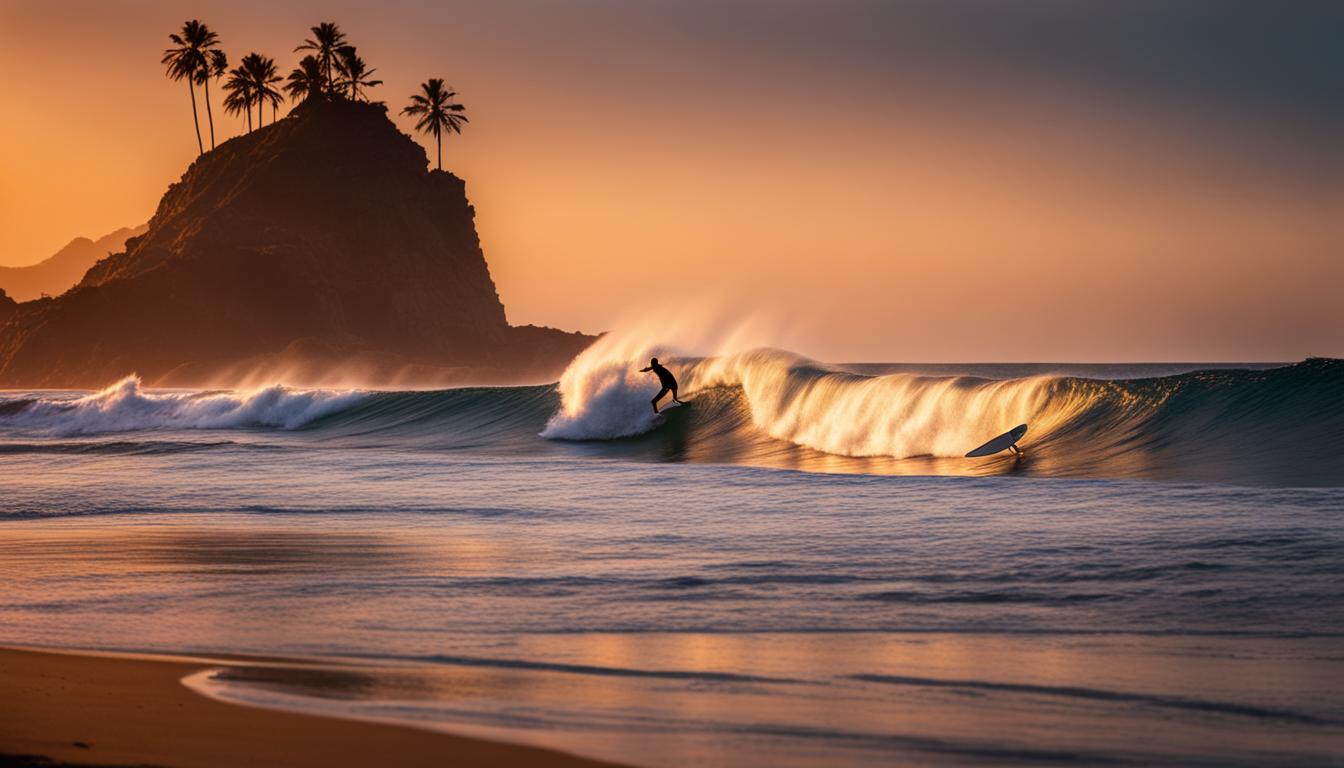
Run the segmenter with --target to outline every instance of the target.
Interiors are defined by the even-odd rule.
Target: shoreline
[[[296,767],[389,765],[406,766],[491,766],[522,765],[564,768],[593,768],[616,765],[548,749],[485,740],[400,725],[282,711],[222,701],[195,692],[181,682],[186,677],[214,669],[258,664],[306,666],[305,662],[257,658],[209,659],[196,656],[144,655],[0,646],[0,766],[173,766],[181,768],[226,768],[243,764]]]

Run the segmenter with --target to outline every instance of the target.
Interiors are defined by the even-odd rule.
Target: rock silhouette
[[[4,289],[0,287],[0,324],[2,324],[17,311],[17,304],[14,299],[8,296]]]
[[[125,251],[98,261],[75,287],[59,297],[6,306],[0,300],[0,387],[99,386],[134,372],[151,384],[229,386],[282,373],[293,383],[434,384],[552,380],[593,337],[546,328],[509,326],[481,249],[463,181],[450,173],[428,170],[425,150],[391,124],[382,105],[312,98],[273,125],[233,139],[200,157],[164,195],[145,233],[127,240]]]

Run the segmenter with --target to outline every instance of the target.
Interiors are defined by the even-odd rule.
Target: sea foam
[[[361,391],[303,390],[273,385],[246,392],[179,392],[146,390],[137,376],[130,376],[98,392],[75,398],[44,397],[35,399],[5,419],[7,427],[45,436],[66,437],[105,433],[163,429],[230,429],[256,427],[298,429],[317,419],[357,403],[369,394]]]

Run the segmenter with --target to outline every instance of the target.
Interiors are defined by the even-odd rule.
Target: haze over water
[[[1340,4],[1328,2],[1080,5],[1044,2],[792,2],[773,8],[752,0],[709,3],[396,2],[390,6],[242,0],[198,7],[234,58],[253,50],[296,65],[294,47],[316,20],[338,20],[385,83],[371,92],[409,134],[414,120],[396,113],[425,76],[445,77],[469,109],[470,127],[444,141],[445,166],[466,180],[489,265],[513,321],[598,333],[656,305],[692,308],[705,291],[735,301],[744,313],[768,310],[798,321],[783,346],[819,359],[855,361],[1174,361],[1299,360],[1308,355],[1344,356],[1338,309],[1344,198],[1344,95]],[[10,214],[0,233],[0,264],[32,263],[79,235],[93,236],[146,221],[166,187],[197,154],[186,88],[163,77],[153,58],[185,16],[179,4],[157,0],[122,5],[12,0],[0,5],[0,67],[25,74],[11,83],[11,118],[0,124],[0,209]],[[220,140],[247,127],[215,105]],[[52,61],[53,38],[79,53]],[[69,99],[70,82],[84,83],[80,99]]]

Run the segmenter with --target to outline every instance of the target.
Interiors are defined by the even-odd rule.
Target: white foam
[[[657,354],[649,349],[632,354],[613,354],[599,350],[590,356],[591,347],[565,371],[560,384],[562,404],[559,410],[552,416],[541,434],[546,438],[575,440],[616,438],[642,434],[659,424],[649,398],[658,390],[656,384],[650,389],[651,374],[639,373],[638,359],[646,360]],[[594,347],[604,344],[605,338],[595,343]]]
[[[50,436],[63,437],[116,432],[170,429],[229,429],[266,427],[284,429],[295,429],[359,401],[368,394],[360,391],[312,390],[293,389],[276,384],[244,392],[198,393],[146,391],[138,377],[130,376],[98,392],[76,398],[42,398],[4,420],[4,427]]]
[[[1087,403],[1070,395],[1061,401],[1052,376],[993,381],[973,378],[903,374],[863,376],[832,369],[792,353],[774,349],[758,349],[719,355],[673,367],[685,394],[722,386],[741,386],[756,427],[773,437],[837,455],[906,457],[926,455],[955,457],[1022,422],[1032,424],[1032,434],[1041,435],[1077,414]],[[659,385],[647,374],[637,373],[651,356],[667,349],[631,344],[628,335],[611,335],[594,344],[567,369],[560,382],[562,404],[542,433],[543,437],[566,439],[608,439],[640,434],[658,425],[648,401]]]
[[[991,381],[969,377],[925,376],[904,373],[868,377],[834,370],[788,352],[765,349],[705,361],[691,370],[694,389],[735,384],[743,387],[755,426],[773,437],[837,455],[906,457],[923,456],[959,457],[978,444],[1021,423],[1031,423],[1034,434],[1044,434],[1078,412],[1086,403],[1057,398],[1053,376]]]
[[[572,361],[560,379],[561,406],[548,422],[541,436],[554,439],[608,439],[643,434],[660,423],[649,402],[661,385],[652,373],[640,373],[652,357],[667,358],[684,353],[716,354],[725,350],[740,349],[772,336],[771,321],[757,317],[731,323],[724,320],[723,311],[707,302],[688,302],[678,308],[648,309],[600,338]],[[651,341],[671,334],[679,340],[676,346]],[[685,392],[688,380],[678,375]]]

